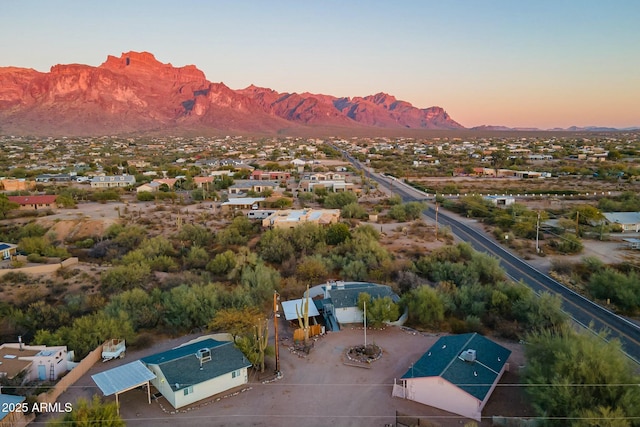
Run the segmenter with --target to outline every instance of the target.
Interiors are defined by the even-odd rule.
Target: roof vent
[[[195,356],[199,359],[200,365],[200,369],[202,369],[202,365],[206,362],[211,361],[212,356],[211,355],[211,350],[207,348],[202,348],[204,349],[199,349],[195,354]]]
[[[460,360],[461,359],[468,362],[475,362],[476,360],[476,350],[472,349],[468,349],[468,350],[463,351],[460,356]]]

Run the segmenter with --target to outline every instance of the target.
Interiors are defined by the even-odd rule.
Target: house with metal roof
[[[418,361],[412,364],[400,380],[400,384],[394,383],[393,396],[409,399],[481,422],[481,413],[497,384],[508,366],[507,361],[512,351],[476,333],[441,337]]]
[[[640,212],[611,212],[603,214],[607,222],[611,224],[617,224],[621,226],[624,232],[640,232]]]
[[[140,359],[156,377],[150,381],[173,407],[177,409],[225,391],[248,383],[248,369],[251,365],[241,351],[236,348],[232,342],[219,341],[210,338],[189,344]]]

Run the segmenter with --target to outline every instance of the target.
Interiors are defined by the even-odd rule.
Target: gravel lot
[[[138,389],[120,395],[121,414],[129,426],[169,425],[174,426],[306,426],[376,426],[395,425],[395,412],[427,418],[443,426],[459,426],[468,421],[452,414],[409,401],[391,397],[392,385],[439,337],[434,335],[407,332],[398,328],[367,331],[367,342],[374,342],[383,349],[383,356],[371,364],[369,369],[345,365],[343,355],[347,348],[364,343],[363,328],[345,329],[319,338],[308,356],[303,357],[289,350],[290,332],[283,323],[281,330],[285,331],[280,348],[282,379],[264,384],[265,379],[274,377],[259,378],[254,372],[250,376],[250,383],[241,388],[222,394],[226,397],[216,401],[217,396],[176,412],[163,397],[148,404],[146,392]],[[144,351],[128,352],[126,359],[97,364],[71,389],[60,397],[60,402],[74,402],[80,397],[90,398],[95,393],[100,393],[90,377],[96,373],[178,345],[194,337],[190,336],[162,342]],[[485,415],[522,415],[528,413],[528,409],[522,405],[521,392],[507,386],[497,388],[496,395],[501,397],[490,401]],[[514,352],[509,360],[514,372],[523,363],[522,350],[518,344],[507,344]],[[503,383],[517,380],[514,373],[504,376]],[[267,368],[272,372],[274,367],[272,359]],[[488,420],[481,425],[491,426]]]

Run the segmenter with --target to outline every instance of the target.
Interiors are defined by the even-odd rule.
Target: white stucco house
[[[69,370],[72,365],[73,352],[69,353],[66,346],[59,346],[49,347],[42,345],[27,345],[21,343],[7,343],[0,345],[0,377],[5,377],[11,379],[19,375],[24,375],[25,381],[56,381]]]
[[[310,297],[314,299],[325,319],[329,330],[339,330],[339,325],[357,323],[361,323],[365,320],[363,312],[358,306],[358,300],[360,293],[366,293],[370,295],[372,300],[389,296],[393,302],[398,303],[400,299],[398,295],[389,286],[365,282],[353,282],[331,281],[325,284],[313,287],[310,291]],[[388,319],[394,321],[397,319]]]
[[[125,187],[133,186],[136,184],[136,180],[134,176],[130,175],[120,175],[116,176],[97,176],[93,177],[90,183],[91,188],[102,188]]]
[[[507,206],[511,205],[515,203],[515,198],[511,196],[506,196],[491,195],[487,196],[484,196],[483,199],[488,201],[494,205],[498,207]]]
[[[248,382],[248,369],[251,365],[240,350],[230,341],[219,341],[209,338],[140,359],[156,377],[150,381],[173,407],[177,409],[214,395],[244,384]]]
[[[611,212],[607,213],[602,213],[608,223],[612,224],[619,224],[622,228],[623,232],[640,232],[640,212]]]
[[[511,353],[508,349],[476,333],[441,337],[418,361],[411,365],[407,371],[393,387],[393,396],[411,400],[469,418],[480,422],[483,409],[504,372],[509,369],[507,361]]]

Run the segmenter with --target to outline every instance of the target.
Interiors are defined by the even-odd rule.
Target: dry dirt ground
[[[384,350],[382,357],[365,368],[345,365],[344,353],[348,348],[364,343],[363,328],[344,329],[318,338],[308,356],[301,356],[289,350],[291,332],[281,319],[281,330],[285,332],[280,344],[280,365],[283,376],[280,380],[264,383],[274,375],[261,377],[252,372],[248,385],[199,402],[190,407],[175,411],[162,396],[148,405],[146,392],[137,388],[120,396],[121,414],[129,426],[169,425],[174,426],[306,426],[376,426],[395,425],[396,412],[430,421],[445,427],[462,425],[469,420],[413,402],[391,396],[394,380],[401,377],[420,356],[438,339],[438,335],[420,334],[394,327],[367,331],[367,342],[374,342]],[[483,415],[532,416],[531,408],[526,404],[522,387],[511,385],[517,382],[518,367],[524,363],[521,345],[512,343],[502,343],[514,352],[509,360],[511,372],[506,374],[489,402]],[[80,397],[89,398],[99,391],[89,376],[99,372],[178,345],[194,337],[190,336],[161,342],[151,348],[137,352],[128,352],[125,359],[97,364],[58,400],[73,403]],[[271,358],[266,369],[273,373],[274,363]],[[488,417],[481,425],[491,426]],[[45,421],[44,416],[36,421]]]

